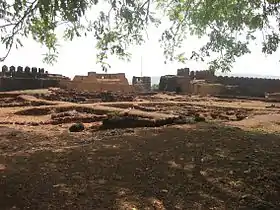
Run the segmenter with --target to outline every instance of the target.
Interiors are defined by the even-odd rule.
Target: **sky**
[[[12,50],[9,56],[1,65],[27,66],[40,68],[42,67],[50,73],[62,74],[71,78],[77,75],[86,75],[88,71],[102,72],[100,66],[96,64],[95,55],[95,41],[93,37],[88,36],[73,40],[72,42],[66,42],[62,40],[60,42],[58,62],[51,66],[46,65],[42,61],[43,57],[42,53],[46,53],[46,49],[31,39],[24,39],[22,40],[24,47]],[[164,64],[163,48],[161,50],[158,40],[162,31],[152,27],[148,29],[149,39],[143,46],[136,46],[131,49],[132,57],[130,62],[121,61],[115,58],[109,60],[112,67],[107,73],[125,73],[129,80],[133,76],[141,76],[141,56],[142,58],[142,68],[143,76],[159,76],[169,74],[176,74],[176,69],[181,68],[188,67],[192,70],[202,70],[207,68],[207,64],[190,61],[185,64],[175,63]],[[280,76],[280,61],[279,51],[272,55],[267,56],[261,53],[260,39],[256,41],[259,45],[253,44],[249,47],[252,51],[251,55],[246,55],[238,59],[234,65],[231,73],[236,74],[245,74],[273,76]],[[188,52],[201,47],[202,40],[190,36],[185,41],[184,48]],[[4,46],[0,46],[0,56],[2,57],[5,53]],[[168,26],[168,23],[163,22],[162,29]]]

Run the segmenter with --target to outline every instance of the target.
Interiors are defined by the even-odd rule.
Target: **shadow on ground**
[[[0,203],[1,209],[131,209],[270,209],[280,209],[280,147],[280,139],[277,135],[246,132],[239,129],[205,125],[192,129],[167,128],[159,129],[140,129],[132,135],[123,135],[119,133],[112,135],[105,135],[99,140],[88,141],[86,146],[70,147],[66,150],[43,150],[32,153],[12,155],[5,154],[0,160],[7,168],[0,170]],[[18,147],[22,149],[28,145],[24,140],[20,141],[22,134],[27,139],[28,135],[35,135],[19,133],[11,137],[10,131],[0,135],[0,149],[4,155],[5,149],[1,141],[9,139],[10,145],[15,141]],[[42,137],[37,135],[37,143]]]

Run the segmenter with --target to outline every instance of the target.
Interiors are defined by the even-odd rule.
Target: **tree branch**
[[[14,25],[11,35],[7,37],[7,39],[6,43],[8,43],[8,50],[6,54],[2,57],[0,58],[0,62],[6,61],[5,60],[9,55],[14,44],[14,39],[17,33],[18,35],[19,31],[23,29],[24,22],[25,20],[37,7],[38,0],[35,0],[29,7],[25,12],[23,16],[21,17],[17,23],[15,23],[11,24],[11,23],[4,25],[0,26],[0,28],[3,28]]]

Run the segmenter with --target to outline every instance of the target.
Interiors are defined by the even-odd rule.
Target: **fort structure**
[[[3,65],[0,74],[0,91],[8,91],[30,89],[40,89],[52,87],[59,87],[79,91],[100,92],[104,91],[115,92],[122,92],[126,93],[131,92],[151,92],[151,77],[138,77],[134,76],[132,79],[132,85],[129,85],[128,81],[124,73],[108,74],[101,74],[94,72],[88,72],[88,75],[84,76],[75,76],[72,80],[59,74],[50,74],[42,68],[16,66],[9,66]],[[280,80],[276,79],[247,78],[241,77],[216,76],[214,72],[205,70],[201,71],[192,71],[188,68],[177,69],[177,75],[165,75],[160,78],[159,91],[177,92],[178,93],[202,95],[222,95],[239,96],[262,97],[278,97],[280,92]]]
[[[133,87],[129,84],[127,79],[126,78],[124,73],[108,74],[101,74],[94,72],[88,72],[88,76],[75,76],[72,81],[66,80],[61,80],[60,83],[60,87],[62,88],[81,91],[98,92],[102,91],[119,92],[133,92]]]
[[[191,71],[187,68],[183,69],[177,69],[177,75],[170,75],[162,76],[160,80],[159,87],[159,91],[171,91],[183,93],[187,94],[210,95],[223,95],[242,96],[261,97],[265,97],[266,93],[275,93],[280,92],[280,80],[276,79],[253,78],[239,77],[217,76],[211,71],[204,70],[202,71]]]
[[[135,91],[140,92],[150,92],[151,90],[151,77],[143,76],[145,77],[139,77],[133,76],[132,80],[132,84],[133,86]]]
[[[215,81],[218,83],[222,84],[226,87],[225,94],[234,95],[252,96],[257,97],[265,97],[266,92],[267,93],[275,93],[280,92],[280,80],[278,79],[271,79],[257,78],[235,77],[226,77],[218,76]]]
[[[185,68],[183,69],[178,69],[177,71],[177,75],[167,75],[163,76],[160,78],[159,89],[161,91],[168,91],[182,93],[191,93],[191,85],[190,83],[191,79],[190,72],[189,68]]]
[[[52,87],[58,87],[59,85],[59,81],[62,80],[68,80],[70,79],[59,74],[50,74],[42,68],[33,67],[31,68],[27,66],[24,68],[21,66],[16,67],[14,66],[7,67],[9,66],[3,65],[0,74],[0,91],[11,91],[15,90],[34,89],[40,89]]]

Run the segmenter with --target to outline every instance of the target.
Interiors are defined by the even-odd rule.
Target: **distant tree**
[[[97,61],[106,69],[106,61],[109,55],[114,55],[122,59],[129,59],[128,46],[136,44],[141,45],[145,40],[147,25],[159,26],[161,16],[170,19],[170,27],[164,30],[160,39],[166,60],[177,60],[181,62],[191,59],[207,60],[212,70],[219,69],[223,71],[229,71],[236,58],[251,52],[248,44],[256,39],[256,32],[263,32],[262,49],[263,53],[271,54],[277,50],[279,45],[280,5],[280,0],[125,0],[121,1],[113,0],[36,0],[1,0],[0,5],[0,30],[1,42],[7,47],[7,54],[3,56],[2,61],[9,55],[12,46],[22,46],[22,37],[31,37],[38,42],[44,44],[49,50],[44,59],[48,64],[56,61],[58,54],[58,38],[56,34],[56,29],[61,27],[64,31],[64,39],[69,40],[92,33],[97,42]],[[182,48],[182,42],[191,34],[199,37],[208,36],[208,41],[202,44],[200,50],[187,55]],[[93,11],[99,5],[104,5],[104,11],[97,12],[97,19],[88,19],[88,10]]]
[[[151,89],[155,91],[158,90],[159,90],[159,85],[157,84],[153,84],[151,88]]]

